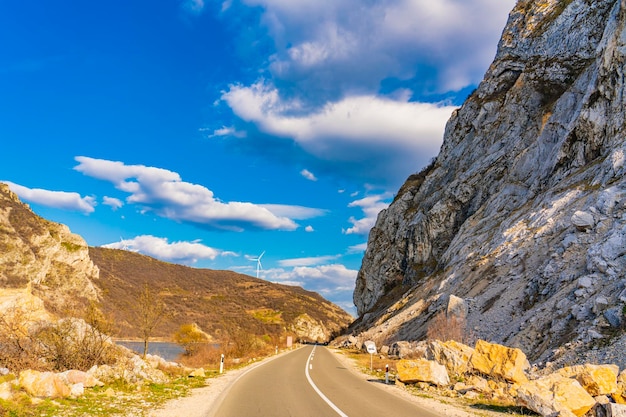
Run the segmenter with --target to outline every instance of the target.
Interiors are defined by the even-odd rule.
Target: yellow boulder
[[[586,364],[582,365],[572,366],[560,369],[557,373],[566,377],[575,378],[588,393],[592,396],[610,395],[616,393],[618,388],[617,381],[619,371],[619,367],[615,365],[601,365]]]
[[[472,367],[476,370],[488,376],[498,378],[503,378],[508,381],[516,383],[523,383],[529,380],[524,371],[529,368],[529,363],[525,355],[520,349],[507,347],[502,345],[490,343],[482,340],[478,340],[470,360]]]
[[[419,359],[415,360],[400,360],[396,365],[397,377],[401,382],[411,384],[411,383],[424,382],[440,386],[445,386],[450,384],[449,376],[445,367],[434,361],[430,361],[425,359]]]
[[[525,383],[520,386],[517,392],[518,404],[536,412],[542,415],[551,415],[559,413],[562,415],[568,415],[572,414],[579,417],[587,413],[595,404],[595,400],[580,384],[577,380],[560,375],[556,373],[539,379],[530,381]]]

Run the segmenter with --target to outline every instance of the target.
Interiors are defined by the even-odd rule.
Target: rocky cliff
[[[97,299],[97,290],[93,283],[98,277],[99,271],[88,256],[89,247],[83,238],[70,232],[67,226],[47,221],[36,215],[11,192],[6,184],[0,183],[0,301],[0,305],[20,303],[33,299],[43,300],[46,309],[51,312],[65,315],[74,313],[89,301]]]
[[[535,361],[572,355],[570,346],[594,347],[610,356],[614,344],[623,342],[626,295],[626,181],[624,177],[626,141],[625,65],[626,49],[626,0],[520,0],[511,12],[493,62],[479,86],[449,120],[440,153],[430,166],[407,180],[388,209],[381,212],[369,237],[367,249],[358,275],[354,297],[360,318],[351,332],[386,343],[396,340],[418,340],[424,337],[430,321],[438,313],[461,303],[471,335],[522,349]],[[589,350],[580,348],[578,357]]]

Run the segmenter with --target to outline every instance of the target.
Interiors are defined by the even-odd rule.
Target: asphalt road
[[[407,416],[416,417],[440,417],[442,416],[387,392],[375,386],[381,382],[366,381],[343,366],[328,349],[322,346],[307,346],[276,358],[250,370],[241,375],[216,403],[209,416],[226,417],[357,417]]]

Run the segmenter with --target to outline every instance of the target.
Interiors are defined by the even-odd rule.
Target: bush
[[[51,322],[34,319],[27,309],[19,307],[8,308],[0,316],[0,363],[14,372],[30,369],[45,371],[51,370],[62,371],[73,369],[86,371],[94,365],[114,363],[118,355],[117,347],[102,330],[106,330],[109,324],[94,306],[87,308],[86,320],[74,318],[63,319],[57,322]]]
[[[434,317],[429,324],[427,331],[427,338],[430,340],[438,340],[443,342],[451,340],[466,344],[470,342],[469,338],[465,316],[453,315],[448,316],[445,312],[441,312]]]
[[[196,324],[183,324],[173,336],[175,342],[183,347],[186,356],[193,356],[201,346],[208,341],[206,334],[200,330]]]

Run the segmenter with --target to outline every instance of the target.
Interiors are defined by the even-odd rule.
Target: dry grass
[[[467,344],[471,342],[471,338],[468,333],[466,321],[465,317],[454,315],[448,316],[445,312],[441,312],[432,319],[427,330],[427,338],[430,340],[448,341],[453,340],[457,342]]]

